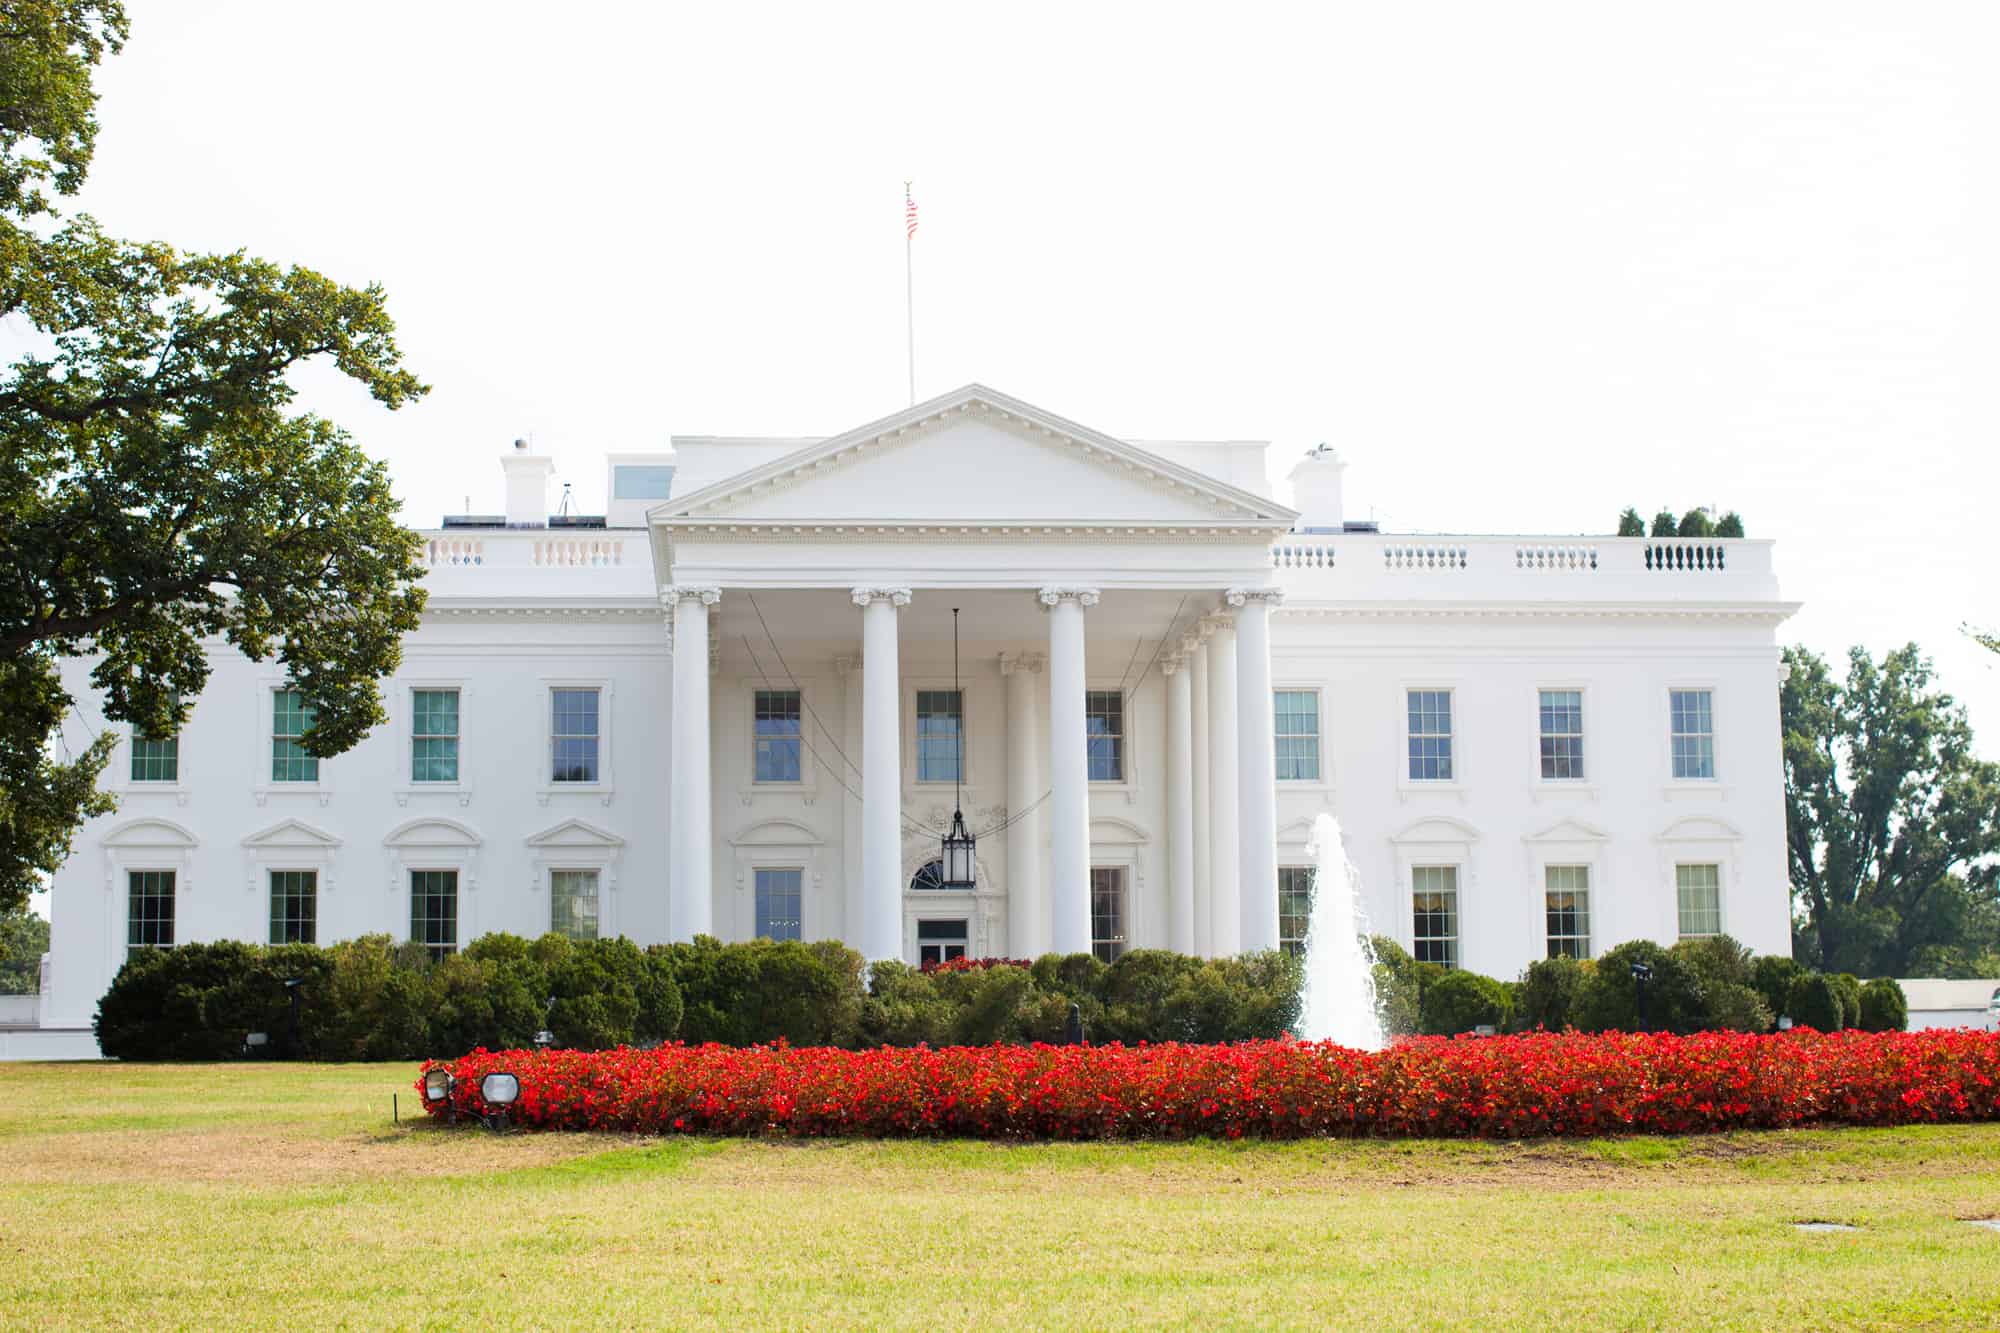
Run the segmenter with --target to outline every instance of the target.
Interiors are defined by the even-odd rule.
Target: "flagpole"
[[[914,407],[916,400],[914,342],[913,265],[914,205],[910,191],[913,182],[906,179],[906,327],[908,362],[908,384],[910,405]]]

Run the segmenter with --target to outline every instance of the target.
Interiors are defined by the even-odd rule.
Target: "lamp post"
[[[1643,1032],[1647,1030],[1646,1001],[1647,987],[1653,977],[1653,971],[1649,964],[1634,961],[1631,965],[1631,974],[1634,982],[1635,998],[1635,1008],[1639,1031]]]
[[[955,750],[954,773],[954,809],[951,826],[942,843],[941,888],[969,890],[976,886],[976,841],[966,828],[962,815],[960,790],[963,765],[963,740],[966,710],[959,670],[959,608],[953,607],[954,694],[958,707],[954,731]]]

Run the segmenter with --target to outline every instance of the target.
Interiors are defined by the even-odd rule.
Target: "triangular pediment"
[[[676,528],[710,522],[1002,524],[1105,523],[1168,527],[1249,526],[1284,531],[1298,516],[1282,505],[977,384],[815,444],[652,509],[653,523]]]
[[[528,846],[540,848],[567,848],[612,849],[624,846],[624,840],[618,836],[580,819],[569,819],[524,840]]]
[[[328,849],[340,846],[340,839],[326,832],[296,819],[287,819],[243,839],[241,844],[247,848],[302,848]]]

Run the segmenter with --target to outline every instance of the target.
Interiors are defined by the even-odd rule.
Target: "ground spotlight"
[[[496,1130],[505,1128],[511,1108],[520,1096],[518,1076],[508,1072],[496,1071],[483,1076],[480,1083],[480,1096],[490,1109],[483,1119],[488,1128]]]
[[[456,1105],[451,1099],[456,1080],[451,1071],[442,1067],[435,1067],[425,1072],[422,1083],[422,1095],[429,1103],[446,1102],[447,1122],[454,1125],[456,1121]]]

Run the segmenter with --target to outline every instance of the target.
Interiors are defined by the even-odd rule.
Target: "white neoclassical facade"
[[[1374,927],[1427,958],[1511,978],[1535,957],[1725,930],[1763,952],[1789,948],[1776,630],[1787,616],[1765,541],[1382,534],[1341,514],[1341,460],[1318,449],[1290,469],[1294,509],[1271,498],[1263,442],[1128,442],[979,386],[971,386],[827,439],[677,437],[659,454],[612,454],[603,518],[549,517],[552,462],[518,449],[503,456],[507,510],[422,533],[431,603],[386,691],[389,721],[350,753],[315,763],[292,740],[306,722],[276,662],[249,662],[218,642],[213,681],[174,742],[124,736],[107,775],[120,809],[89,824],[54,883],[46,1026],[83,1026],[128,949],[223,938],[321,941],[381,931],[447,951],[489,931],[621,934],[643,943],[708,935],[841,938],[870,958],[924,959],[1155,947],[1214,954],[1295,943],[1303,927],[1309,828],[1322,811],[1340,819]],[[957,803],[979,843],[972,882],[941,882],[938,849]],[[79,663],[72,746],[103,728]]]

